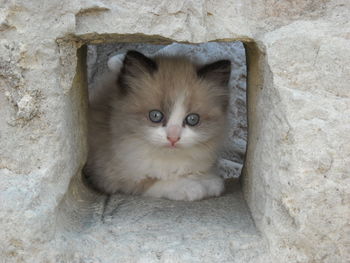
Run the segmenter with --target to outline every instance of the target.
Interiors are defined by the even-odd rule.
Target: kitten
[[[219,148],[225,135],[227,123],[227,111],[229,100],[228,82],[230,75],[231,63],[227,60],[222,60],[200,67],[183,58],[162,56],[151,59],[136,51],[128,51],[125,56],[119,74],[97,89],[90,98],[89,113],[89,133],[88,137],[89,153],[84,172],[90,182],[96,189],[109,194],[120,192],[178,200],[198,200],[212,196],[219,196],[224,190],[223,179],[217,175],[214,166]]]

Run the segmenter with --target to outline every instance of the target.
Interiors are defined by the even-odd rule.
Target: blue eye
[[[192,114],[187,115],[185,119],[185,123],[190,126],[195,126],[199,123],[200,117],[199,115],[195,113],[190,113]]]
[[[151,110],[149,113],[149,118],[152,122],[157,123],[161,122],[163,120],[164,116],[162,112],[158,110]]]

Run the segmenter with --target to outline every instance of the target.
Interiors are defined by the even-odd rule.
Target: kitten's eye
[[[193,126],[197,125],[199,123],[200,117],[199,115],[195,113],[190,113],[192,114],[187,115],[185,119],[185,123],[188,125]]]
[[[152,122],[157,123],[161,122],[162,121],[164,116],[162,112],[158,110],[151,110],[149,113],[149,117]]]

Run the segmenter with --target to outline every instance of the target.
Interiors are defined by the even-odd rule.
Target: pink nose
[[[168,141],[170,142],[173,147],[177,141],[178,142],[180,139],[180,137],[167,137]]]
[[[167,138],[169,142],[170,142],[173,147],[177,141],[178,142],[180,140],[181,130],[182,129],[181,126],[177,125],[169,125],[167,128]]]

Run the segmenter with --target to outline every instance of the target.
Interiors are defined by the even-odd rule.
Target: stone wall
[[[80,258],[71,261],[55,258],[54,252],[65,250],[69,240],[79,240],[79,225],[63,224],[67,200],[78,198],[73,178],[78,178],[86,157],[85,124],[86,90],[84,57],[85,51],[81,45],[112,42],[141,42],[168,44],[174,41],[192,43],[212,41],[243,41],[247,47],[248,69],[248,149],[243,178],[243,191],[256,225],[268,243],[268,262],[350,262],[349,241],[350,195],[350,67],[350,3],[346,0],[315,0],[279,1],[275,0],[243,1],[166,1],[162,0],[108,1],[25,1],[21,0],[0,2],[0,193],[0,256],[6,262],[89,262]],[[82,212],[74,215],[83,226],[88,224]],[[57,241],[60,236],[67,244]]]

